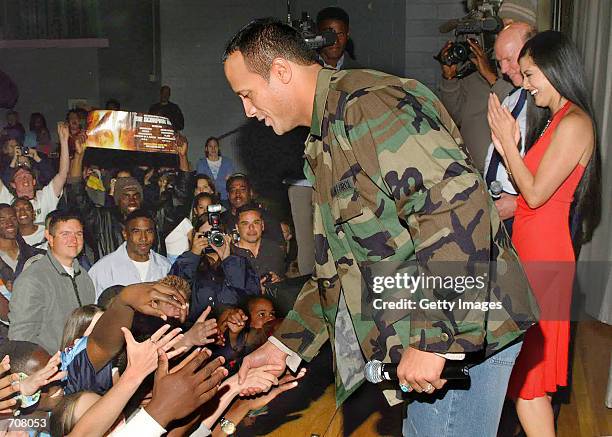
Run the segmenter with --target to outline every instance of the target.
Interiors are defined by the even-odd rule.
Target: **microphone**
[[[364,374],[366,381],[377,384],[383,381],[394,381],[398,380],[397,373],[397,363],[383,363],[377,359],[367,362],[364,368]],[[470,380],[469,367],[460,361],[447,360],[444,368],[439,378],[449,380]]]
[[[501,182],[495,180],[490,183],[489,190],[489,192],[491,196],[494,200],[497,200],[501,198],[501,194],[503,190]]]

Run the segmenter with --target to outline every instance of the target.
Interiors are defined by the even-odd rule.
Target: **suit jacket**
[[[306,143],[306,175],[313,185],[315,252],[315,275],[305,284],[293,308],[275,333],[276,338],[306,361],[314,357],[324,342],[330,339],[335,351],[336,395],[339,404],[363,382],[363,374],[343,375],[342,368],[351,353],[338,353],[339,342],[334,338],[340,326],[343,339],[352,337],[345,332],[348,325],[357,341],[358,351],[365,360],[378,359],[384,362],[399,362],[404,348],[411,346],[424,351],[442,353],[483,353],[491,355],[518,339],[537,318],[538,309],[521,265],[502,224],[482,178],[466,153],[458,129],[436,96],[419,82],[369,70],[334,71],[322,68],[318,78],[310,133]],[[373,300],[379,296],[372,288],[373,265],[391,276],[398,272],[442,274],[439,262],[454,262],[467,271],[487,278],[484,289],[462,294],[440,290],[438,286],[420,287],[412,293],[401,287],[391,287],[383,296],[385,300],[408,298],[455,301],[492,302],[495,308],[486,310],[409,309],[374,309]],[[392,404],[401,401],[400,392],[385,393]],[[407,261],[417,265],[417,270],[403,265]],[[350,378],[359,380],[347,387],[346,383]]]

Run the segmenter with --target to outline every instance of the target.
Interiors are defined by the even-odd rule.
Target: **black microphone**
[[[397,363],[383,363],[377,359],[367,362],[364,368],[364,374],[366,381],[377,384],[383,381],[394,381],[398,380],[397,373]],[[469,367],[461,362],[462,361],[447,360],[440,377],[441,379],[452,380],[470,380],[469,371]]]

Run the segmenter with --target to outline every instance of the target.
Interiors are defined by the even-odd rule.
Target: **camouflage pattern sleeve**
[[[397,78],[395,82],[386,86],[360,90],[347,96],[344,122],[349,141],[357,162],[362,163],[372,181],[381,190],[374,196],[365,194],[361,197],[371,199],[370,209],[374,211],[387,229],[397,229],[399,224],[405,233],[390,232],[393,241],[387,243],[397,248],[389,260],[416,261],[422,274],[445,276],[445,270],[450,264],[457,265],[472,273],[479,269],[486,271],[490,257],[490,244],[491,226],[489,212],[490,203],[482,178],[471,164],[469,155],[465,153],[459,132],[441,103],[432,92],[417,81]],[[486,312],[479,309],[422,309],[417,307],[399,316],[395,314],[386,319],[395,329],[404,347],[411,346],[424,351],[443,353],[465,353],[483,349],[486,331]],[[488,288],[465,295],[421,286],[415,293],[414,300],[447,301],[467,300],[486,301]]]
[[[293,308],[287,315],[281,324],[274,332],[274,336],[290,349],[295,352],[304,360],[309,361],[316,356],[320,348],[329,338],[319,294],[319,288],[316,278],[311,278],[304,285],[297,298]]]

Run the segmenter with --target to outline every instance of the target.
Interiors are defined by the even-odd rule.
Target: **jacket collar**
[[[313,136],[321,137],[322,129],[322,124],[331,80],[333,75],[336,71],[332,69],[323,68],[319,71],[318,75],[314,101],[310,132]]]
[[[47,252],[47,256],[51,264],[58,274],[64,276],[70,276],[66,271],[59,261],[54,257],[50,248]],[[80,266],[79,262],[75,259],[73,259],[72,267],[74,270],[74,277],[76,278],[81,272]]]

